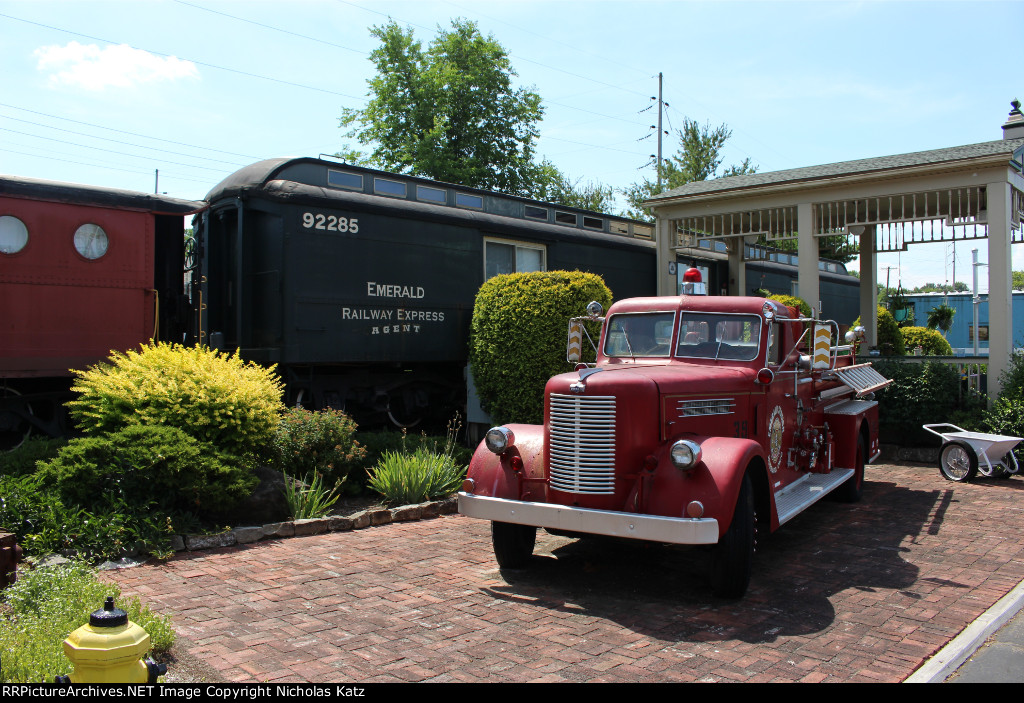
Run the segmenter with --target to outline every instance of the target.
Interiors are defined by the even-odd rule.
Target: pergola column
[[[1012,200],[1010,183],[1004,181],[987,184],[989,293],[988,297],[989,323],[989,341],[988,392],[991,399],[1002,389],[999,382],[1001,374],[1009,368],[1013,346],[1012,289],[1011,235],[1010,230]]]
[[[865,347],[873,347],[878,345],[877,320],[877,257],[875,252],[876,230],[876,225],[866,225],[859,238],[860,276],[859,302],[861,326],[865,327]]]
[[[727,240],[728,264],[728,275],[729,279],[727,288],[729,295],[740,296],[748,295],[746,284],[745,247],[744,237],[735,237]]]
[[[799,259],[798,272],[799,297],[808,303],[816,312],[820,313],[819,262],[819,244],[815,234],[813,208],[811,202],[802,202],[797,205],[797,226]]]

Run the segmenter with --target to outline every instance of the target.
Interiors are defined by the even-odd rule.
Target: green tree
[[[664,160],[661,169],[663,184],[659,189],[657,181],[643,180],[624,189],[623,193],[630,205],[628,215],[636,219],[651,219],[649,215],[641,206],[642,202],[657,194],[692,182],[751,173],[755,173],[757,169],[748,158],[741,164],[728,167],[720,175],[716,175],[722,161],[721,150],[733,133],[724,123],[713,129],[709,123],[702,124],[685,117],[683,128],[678,130],[679,148],[675,154]]]
[[[610,213],[615,207],[615,189],[595,181],[583,181],[582,177],[574,180],[558,170],[551,162],[544,160],[538,170],[538,175],[529,193],[529,197],[551,203],[561,205],[600,212]]]
[[[540,168],[534,161],[534,146],[543,112],[540,96],[529,89],[512,87],[512,79],[516,74],[503,47],[491,36],[483,37],[474,22],[456,18],[449,32],[441,30],[425,51],[410,29],[403,30],[393,21],[370,30],[382,43],[369,55],[378,72],[369,82],[369,101],[363,109],[344,108],[340,122],[348,138],[355,138],[369,153],[347,147],[343,155],[359,163],[468,186],[514,194],[529,195]]]
[[[1024,271],[1012,271],[1012,290],[1024,290]]]

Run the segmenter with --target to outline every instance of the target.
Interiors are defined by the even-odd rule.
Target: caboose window
[[[604,221],[602,219],[584,216],[583,219],[583,226],[587,228],[603,230],[603,225]]]
[[[354,173],[332,170],[328,170],[328,185],[344,188],[362,190],[363,188],[363,180],[362,175]]]
[[[547,221],[548,212],[547,209],[530,206],[525,206],[524,214],[526,218]]]
[[[109,242],[106,232],[99,225],[88,223],[80,226],[75,232],[73,238],[74,246],[77,252],[86,259],[93,260],[101,258],[107,251]]]
[[[406,183],[380,178],[374,178],[374,193],[397,197],[406,197]]]
[[[456,206],[481,210],[483,209],[483,197],[464,193],[456,193]]]
[[[488,279],[496,275],[520,272],[546,271],[546,252],[543,246],[491,240],[485,240],[485,278]]]
[[[576,215],[572,213],[562,212],[556,211],[555,216],[555,221],[560,224],[576,225],[577,223]]]
[[[627,235],[629,231],[628,228],[628,224],[623,222],[619,222],[611,221],[609,228],[612,233],[618,234]]]
[[[19,252],[27,245],[28,239],[28,231],[26,226],[19,218],[8,215],[0,216],[0,253],[7,254],[14,254]]]
[[[633,230],[634,236],[647,239],[653,239],[653,226],[648,225],[633,224]]]
[[[421,201],[427,201],[442,204],[446,204],[446,191],[442,189],[434,188],[422,185],[417,185],[417,199]]]

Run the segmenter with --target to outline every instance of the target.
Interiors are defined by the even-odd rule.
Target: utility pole
[[[159,192],[159,170],[155,168],[155,177],[154,194],[158,194]]]
[[[662,72],[659,72],[658,78],[659,82],[658,93],[658,116],[657,129],[658,133],[657,154],[657,183],[658,191],[661,192],[663,179],[662,174],[662,141],[663,129],[662,125],[663,101],[663,94],[662,90],[663,78]]]

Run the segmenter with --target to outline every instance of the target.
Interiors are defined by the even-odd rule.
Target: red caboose
[[[66,398],[72,369],[82,369],[107,357],[111,350],[125,350],[154,339],[181,341],[188,322],[188,307],[184,292],[184,216],[202,209],[204,203],[135,192],[21,178],[0,176],[0,449],[18,445],[31,431],[55,435],[63,432],[59,403]]]

